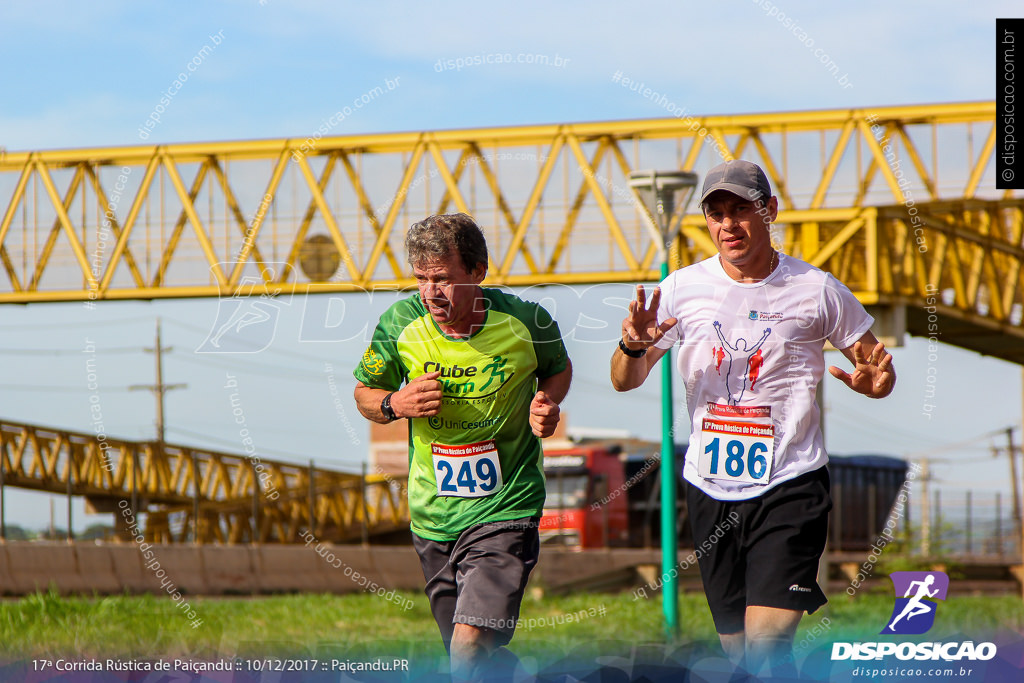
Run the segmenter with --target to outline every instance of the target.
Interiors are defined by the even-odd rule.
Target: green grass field
[[[176,604],[164,596],[65,598],[50,593],[0,601],[0,658],[8,660],[55,656],[96,657],[186,657],[298,655],[323,658],[341,652],[350,657],[361,654],[436,657],[444,652],[425,599],[421,594],[403,593],[414,605],[409,610],[373,595],[298,595],[246,598],[188,598],[202,623],[196,628]],[[610,641],[629,645],[664,643],[660,599],[634,600],[629,592],[582,594],[563,597],[527,597],[511,650],[542,658],[595,647],[608,647]],[[976,640],[986,634],[1011,632],[1024,633],[1024,603],[1017,597],[952,597],[942,604],[929,638],[940,639],[961,633]],[[835,595],[827,607],[803,619],[797,643],[813,634],[812,641],[847,639],[874,639],[892,610],[892,596],[861,594],[854,599]],[[680,595],[681,641],[717,641],[703,594]]]

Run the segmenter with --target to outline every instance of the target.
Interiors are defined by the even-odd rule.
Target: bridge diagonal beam
[[[306,207],[299,225],[287,259],[288,264],[297,264],[302,246],[306,239],[307,233],[318,211],[319,207],[316,196],[312,196]],[[318,190],[318,196],[323,197],[323,193],[330,181],[338,158],[338,153],[332,153],[327,155],[324,167],[318,180],[313,184]],[[285,267],[278,277],[277,282],[284,283],[290,275]],[[308,186],[310,180],[306,179]]]
[[[116,241],[115,245],[120,241],[122,230],[115,213],[112,209],[109,200],[96,172],[92,166],[88,165],[85,169],[88,176],[101,203],[100,207],[104,220],[108,223]],[[143,276],[131,251],[125,245],[122,250],[125,261],[135,285],[140,288],[145,286]],[[105,288],[105,283],[109,284],[108,276],[104,274],[97,286],[101,292]],[[117,261],[112,257],[108,262],[108,269],[112,274]]]
[[[370,288],[370,281],[380,258],[394,231],[396,222],[402,205],[401,201],[394,201],[390,204],[388,212],[369,257],[364,271],[365,275],[360,284],[366,288]],[[412,149],[409,161],[405,166],[397,189],[394,196],[398,198],[406,198],[415,173],[421,162],[426,148],[426,141],[423,136],[419,136]],[[394,277],[399,278],[397,271]]]
[[[229,277],[229,281],[233,286],[240,283],[244,266],[254,251],[257,239],[261,233],[266,216],[276,195],[282,178],[287,168],[290,155],[288,149],[283,149],[278,155],[258,210],[246,232],[246,236],[237,256],[237,262]],[[256,252],[256,261],[264,285],[272,284],[274,274],[272,270],[266,267],[266,261]]]
[[[996,127],[994,123],[993,124],[969,176],[962,195],[967,198],[973,198],[976,194],[978,188],[985,171],[992,158],[996,140]],[[1009,191],[1004,196],[1009,197]]]
[[[84,249],[75,232],[73,224],[67,211],[74,194],[82,179],[81,166],[77,170],[69,191],[69,195],[65,200],[61,199],[47,168],[41,161],[36,160],[36,171],[41,180],[57,214],[59,223],[68,240],[86,283],[89,288],[95,289],[96,283],[91,271]],[[29,290],[37,290],[42,271],[48,263],[55,241],[55,234],[51,231],[51,239],[48,239],[37,265],[37,269],[29,286]]]
[[[931,199],[938,199],[938,194],[936,184],[929,174],[913,141],[907,132],[906,125],[901,122],[896,124],[895,128],[898,135],[903,142],[907,154],[911,160],[920,179]]]
[[[45,241],[34,271],[28,286],[29,290],[36,290],[43,273],[49,263],[58,238],[70,223],[70,218],[67,213],[82,182],[83,176],[83,166],[79,163],[62,201],[56,198],[56,190],[51,179],[49,183],[43,181],[56,209],[57,203],[61,206]],[[42,174],[37,163],[37,171],[42,179]],[[74,234],[74,229],[72,225],[70,233]]]
[[[568,245],[569,237],[575,228],[580,213],[588,193],[592,191],[592,187],[586,180],[587,174],[594,174],[593,169],[598,167],[608,146],[607,138],[601,138],[589,163],[580,167],[586,178],[581,182],[568,211],[564,225],[557,238],[548,262],[546,272],[554,272],[557,267],[563,252]],[[560,136],[564,144],[568,139],[568,132]]]
[[[476,142],[470,142],[469,148],[478,161],[480,169],[497,203],[499,210],[504,218],[507,226],[514,236],[519,233],[520,222],[515,219],[509,206],[500,188],[497,178]],[[521,241],[517,251],[522,254],[530,273],[535,275],[539,273],[538,268],[526,243]],[[509,248],[506,252],[507,256],[501,267],[501,275],[507,275],[517,250]]]
[[[618,247],[620,255],[624,258],[629,270],[639,275],[639,264],[608,201],[603,189],[596,179],[596,163],[592,165],[587,159],[584,153],[578,136],[570,131],[567,135],[567,142],[584,176],[584,181],[587,185],[606,223],[613,240]],[[610,141],[605,137],[600,143],[605,148],[610,145]]]
[[[857,123],[868,149],[872,156],[872,161],[865,175],[858,197],[857,203],[861,204],[867,193],[875,171],[880,170],[896,202],[902,202],[904,197],[898,181],[886,157],[883,146],[892,149],[892,137],[896,130],[896,124],[891,122],[886,125],[886,131],[881,142],[874,137],[865,119],[860,119]]]
[[[833,147],[827,163],[824,168],[811,200],[808,208],[813,209],[823,208],[828,189],[832,186],[839,165],[848,149],[854,132],[858,127],[855,119],[851,117],[844,122],[840,129],[838,137]]]
[[[462,147],[458,158],[455,163],[452,173],[452,177],[456,185],[460,182],[463,174],[468,167],[470,160],[474,159],[475,155],[471,143]],[[448,213],[449,207],[453,200],[453,197],[446,184],[445,188],[435,213],[439,215]]]
[[[182,203],[182,208],[172,230],[171,235],[163,250],[162,256],[150,286],[159,287],[164,284],[166,274],[178,246],[186,224],[193,215],[198,222],[198,217],[195,213],[193,202],[200,192],[209,168],[210,159],[208,158],[201,163],[190,189],[179,193],[179,198]],[[163,167],[171,179],[176,192],[182,182],[173,161],[168,159],[164,153],[158,153],[156,159],[158,166]],[[202,231],[202,225],[193,223],[193,229],[197,234]],[[211,259],[208,252],[207,257],[208,261],[217,262],[215,257]],[[224,277],[222,272],[217,281],[223,283]],[[147,195],[151,188],[147,187],[146,191]],[[174,168],[173,175],[170,168]]]
[[[139,215],[146,199],[154,177],[160,164],[159,154],[154,153],[147,160],[145,169],[138,192],[136,194],[110,257],[107,269],[99,285],[99,293],[106,293],[109,289],[121,258],[129,253],[128,243]],[[136,280],[136,287],[141,289],[145,285],[140,280]],[[154,282],[158,282],[158,275],[154,278]]]
[[[750,136],[761,157],[763,164],[763,169],[773,180],[773,186],[775,193],[782,201],[782,208],[796,208],[787,188],[787,181],[783,175],[776,166],[767,147],[762,140],[760,135],[755,131]]]
[[[1010,259],[1008,271],[1004,279],[1004,289],[1002,293],[1003,300],[1006,304],[1008,310],[1015,304],[1024,303],[1024,286],[1022,286],[1022,259]],[[1002,225],[1004,234],[1008,236],[1010,244],[1024,247],[1024,214],[1020,208],[995,212],[996,218]]]
[[[17,273],[6,247],[8,233],[18,209],[25,197],[25,190],[32,175],[34,164],[34,157],[30,156],[21,169],[13,194],[2,219],[0,219],[0,258],[11,282],[13,291],[20,292],[24,291]]]
[[[352,255],[324,195],[323,190],[314,175],[305,156],[300,156],[297,162],[322,219],[347,271],[352,282],[360,282],[361,274],[357,268]],[[338,155],[334,154],[331,159],[336,159]]]
[[[174,160],[165,154],[163,158],[163,165],[182,204],[184,214],[186,214],[219,287],[225,289],[227,285],[227,278],[223,270],[221,260],[217,255],[211,239],[212,232],[208,231],[199,216],[194,205],[195,197],[190,191],[186,191],[185,187]],[[207,170],[215,163],[215,157],[210,157],[203,163],[203,168]],[[198,191],[202,182],[193,188]]]
[[[250,254],[255,257],[258,264],[262,265],[264,260],[256,244],[256,238],[264,216],[268,207],[264,200],[267,195],[261,201],[251,227],[248,225],[226,176],[217,158],[211,158],[210,167],[223,193],[230,214],[240,232],[243,242],[242,246],[234,262],[234,266],[227,277],[227,284],[232,285],[237,283],[246,262]],[[225,265],[232,262],[224,260]]]
[[[360,177],[350,160],[347,152],[341,150],[339,157],[345,169],[350,182],[355,192],[358,201],[371,226],[376,240],[380,238],[383,229],[373,208]],[[384,252],[393,273],[396,278],[401,276],[401,267],[390,245],[385,241],[383,246]]]
[[[539,206],[545,189],[550,181],[552,172],[564,146],[565,140],[564,134],[559,129],[552,140],[548,149],[547,156],[542,165],[525,204],[500,270],[500,275],[503,279],[509,275],[515,255],[518,251],[520,245],[524,243],[527,231]],[[551,273],[558,258],[554,255],[544,273]]]
[[[844,226],[826,243],[815,253],[813,258],[808,262],[813,266],[821,268],[831,258],[840,251],[843,246],[847,244],[852,237],[865,226],[865,222],[866,218],[862,213],[854,217]]]
[[[473,213],[458,186],[458,182],[450,170],[444,158],[442,149],[435,139],[428,139],[426,145],[429,151],[447,192],[451,197],[458,212],[469,214]],[[497,271],[494,254],[488,252],[488,269],[491,273]]]

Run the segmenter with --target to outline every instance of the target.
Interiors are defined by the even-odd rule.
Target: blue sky
[[[1016,2],[861,3],[846,5],[748,0],[696,4],[656,2],[633,7],[612,2],[368,4],[255,1],[222,3],[42,2],[0,4],[4,39],[0,44],[0,147],[16,150],[308,136],[330,116],[388,79],[401,85],[344,118],[330,133],[343,134],[659,117],[667,115],[658,105],[611,82],[616,71],[660,91],[694,114],[722,114],[993,99],[995,18],[1020,11]],[[223,383],[228,372],[237,377],[258,447],[269,457],[288,455],[354,468],[365,454],[366,428],[351,402],[350,371],[362,350],[362,341],[303,343],[299,334],[305,301],[282,306],[277,338],[265,353],[213,358],[194,355],[215,317],[217,301],[107,303],[85,314],[80,305],[35,305],[0,309],[1,417],[88,431],[90,422],[81,351],[90,340],[107,349],[151,346],[155,317],[165,320],[166,380],[190,385],[168,396],[169,440],[240,450]],[[1006,462],[991,459],[986,434],[1021,422],[1021,370],[1014,366],[942,345],[934,417],[922,416],[926,366],[922,341],[894,350],[901,383],[887,402],[863,400],[827,377],[828,445],[833,452],[938,453],[952,461],[935,467],[944,485],[992,490],[1005,486]],[[576,427],[614,426],[647,436],[657,435],[658,407],[655,385],[627,398],[613,395],[604,378],[612,344],[574,343],[578,380],[564,407]],[[139,351],[98,356],[108,431],[131,439],[152,435],[152,402],[149,395],[122,390],[129,385],[152,382],[152,356]],[[550,294],[563,326],[605,301],[622,299],[622,287]],[[48,514],[45,497],[9,493],[7,520],[38,527]],[[372,301],[345,299],[351,314],[373,322],[388,302],[379,296]],[[171,88],[176,89],[146,141],[137,132]],[[206,45],[212,47],[179,90],[172,82]],[[821,65],[814,49],[838,65],[843,85]],[[521,63],[493,63],[495,55],[523,56]],[[47,355],[22,353],[35,347],[61,352]],[[90,521],[77,513],[76,529]]]

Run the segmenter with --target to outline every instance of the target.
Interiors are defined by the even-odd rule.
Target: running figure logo
[[[728,401],[730,405],[739,405],[744,393],[748,388],[752,390],[759,376],[764,360],[761,348],[771,333],[771,328],[766,328],[760,339],[752,347],[744,337],[737,339],[735,345],[729,343],[723,335],[721,323],[717,320],[712,323],[723,346],[714,350],[714,357],[716,361],[716,369],[720,376],[723,356],[727,357],[726,376],[725,381],[728,394]],[[739,365],[738,369],[738,378],[733,371],[735,365]]]
[[[898,571],[891,574],[896,596],[894,609],[887,625],[880,634],[894,634],[913,635],[925,633],[933,626],[937,604],[934,600],[945,600],[948,590],[949,578],[945,573],[938,571],[925,572],[919,571]]]
[[[490,376],[484,384],[480,388],[480,392],[488,387],[494,379],[498,379],[498,383],[499,387],[506,381],[505,372],[502,368],[506,365],[507,359],[500,356],[492,356],[492,362],[484,366],[481,370],[481,374],[490,371]]]

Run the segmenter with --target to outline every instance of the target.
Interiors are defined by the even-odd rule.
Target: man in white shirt
[[[833,276],[772,248],[769,229],[779,210],[764,172],[752,162],[736,160],[717,166],[706,175],[700,201],[718,255],[671,273],[653,292],[649,305],[641,285],[622,325],[622,337],[611,361],[611,383],[620,392],[641,386],[656,363],[672,345],[678,345],[677,366],[684,380],[692,429],[683,469],[695,547],[712,547],[698,559],[702,578],[722,647],[733,661],[755,676],[766,661],[780,674],[791,657],[793,637],[804,611],[811,613],[827,601],[815,578],[824,547],[831,499],[815,391],[824,374],[823,342],[827,339],[855,365],[852,374],[833,366],[829,372],[856,392],[878,399],[890,394],[896,379],[891,357],[870,331],[873,319],[847,288]],[[722,523],[740,514],[740,524]]]

